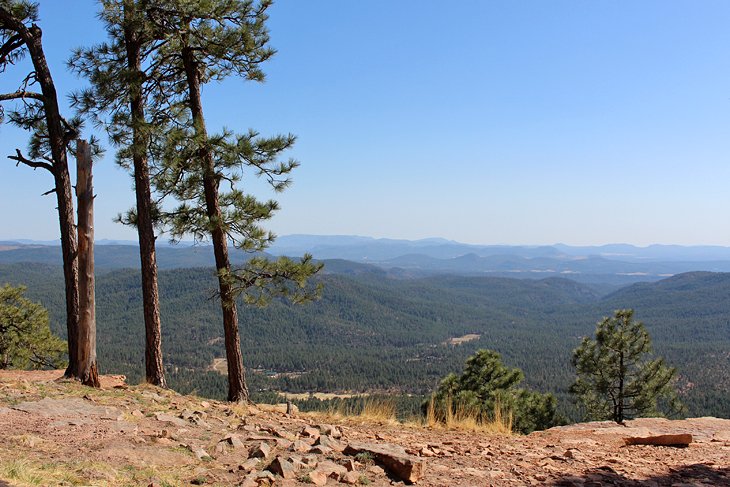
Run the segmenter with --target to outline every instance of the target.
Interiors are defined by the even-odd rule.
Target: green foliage
[[[451,374],[443,379],[434,396],[434,405],[437,417],[446,417],[446,408],[452,408],[454,413],[458,410],[472,411],[486,420],[497,408],[513,413],[513,429],[525,433],[540,429],[545,429],[560,423],[556,412],[557,402],[554,396],[516,388],[525,376],[521,370],[504,366],[498,353],[490,350],[479,350],[467,360],[463,373],[459,376]]]
[[[53,335],[50,330],[48,313],[44,307],[23,297],[24,287],[15,287],[5,284],[0,290],[0,369],[16,368],[15,369],[43,368],[47,367],[58,368],[65,366],[63,359],[66,346],[65,342]]]
[[[620,424],[625,419],[660,414],[659,401],[669,413],[677,413],[680,407],[674,384],[677,370],[665,365],[662,358],[651,359],[652,350],[650,337],[643,324],[633,320],[633,309],[616,310],[614,317],[605,317],[597,326],[594,340],[585,337],[579,347],[574,350],[572,362],[577,372],[577,379],[571,389],[583,404],[587,418],[601,420],[611,419]]]
[[[584,299],[587,287],[564,279],[533,280],[486,277],[437,276],[417,279],[391,279],[385,273],[358,267],[357,273],[333,274],[339,267],[327,260],[324,274],[313,280],[325,284],[321,299],[307,306],[294,306],[275,298],[268,307],[240,306],[241,340],[252,395],[272,391],[412,394],[418,404],[398,406],[399,417],[419,413],[422,397],[431,393],[448,373],[460,374],[467,359],[482,347],[500,352],[504,362],[525,372],[522,388],[555,394],[560,412],[574,422],[582,418],[569,389],[576,377],[570,359],[582,336],[594,335],[595,324],[591,317],[611,315],[615,309],[630,306],[640,310],[656,352],[681,371],[678,378],[678,391],[691,416],[730,417],[730,355],[730,300],[730,274],[683,274],[664,281],[631,286],[609,297]],[[213,298],[217,283],[215,268],[198,256],[212,253],[209,248],[160,248],[160,260],[168,266],[203,265],[207,268],[164,270],[160,271],[160,299],[163,324],[163,346],[169,386],[181,392],[195,391],[207,397],[225,398],[226,377],[208,370],[214,358],[225,356],[220,334],[220,306]],[[144,329],[138,270],[107,270],[97,275],[97,317],[99,362],[105,373],[126,374],[132,384],[144,379]],[[0,264],[0,281],[28,287],[27,296],[48,308],[53,332],[65,338],[63,275],[60,265]],[[136,247],[97,246],[97,256],[114,266],[135,264],[139,257]],[[16,263],[37,260],[41,254],[19,249],[0,252],[0,261],[16,254]],[[481,338],[458,346],[448,345],[448,339],[470,333],[481,334]],[[42,258],[60,264],[60,249],[49,247],[56,253]],[[247,253],[232,250],[231,258],[245,257]],[[312,408],[327,409],[328,405],[311,402]],[[122,261],[114,263],[114,256],[123,256]],[[350,272],[340,263],[339,272]]]

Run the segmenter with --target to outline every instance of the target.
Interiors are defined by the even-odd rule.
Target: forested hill
[[[302,306],[292,306],[276,301],[267,309],[241,307],[242,346],[253,386],[257,389],[300,391],[380,391],[422,393],[430,391],[445,374],[460,370],[466,358],[479,348],[491,348],[503,354],[506,364],[523,368],[529,385],[558,393],[564,407],[568,404],[566,391],[574,376],[570,363],[571,352],[582,336],[593,334],[596,322],[618,308],[635,308],[637,318],[645,322],[659,353],[680,370],[680,384],[691,414],[730,417],[730,305],[730,274],[692,273],[653,283],[635,284],[606,296],[592,287],[565,279],[523,280],[493,277],[435,276],[411,279],[391,279],[385,272],[365,266],[355,267],[340,262],[342,274],[326,274],[320,277],[325,286],[321,301]],[[160,283],[165,361],[174,387],[219,397],[224,392],[224,378],[209,370],[215,358],[224,357],[219,304],[214,298],[215,280],[212,268],[162,270]],[[120,269],[97,276],[99,365],[104,373],[123,373],[138,381],[143,369],[143,324],[138,272]],[[0,282],[28,285],[30,298],[42,301],[51,311],[54,330],[63,335],[63,291],[61,267],[37,264],[0,265]],[[460,336],[474,339],[454,346]]]

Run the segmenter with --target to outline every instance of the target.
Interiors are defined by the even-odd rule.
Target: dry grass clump
[[[491,415],[486,415],[476,407],[471,407],[462,403],[454,403],[450,396],[446,400],[443,409],[436,407],[435,399],[433,395],[428,404],[424,425],[433,429],[443,428],[449,430],[477,432],[508,435],[512,435],[513,417],[512,411],[504,409],[497,400]]]
[[[385,399],[369,398],[364,400],[362,409],[358,416],[359,418],[370,421],[386,423],[393,423],[397,422],[396,417],[396,405],[394,401]]]
[[[396,414],[396,404],[393,400],[382,397],[364,397],[359,401],[353,401],[339,400],[331,401],[326,411],[315,411],[304,413],[325,420],[334,421],[357,420],[361,421],[379,423],[397,423]]]
[[[0,478],[9,482],[15,487],[28,487],[56,485],[71,486],[85,486],[92,485],[100,487],[114,487],[122,485],[147,485],[152,483],[166,487],[182,485],[186,476],[192,475],[192,471],[187,466],[174,469],[153,466],[141,467],[125,466],[119,469],[107,463],[83,461],[43,462],[39,460],[11,458],[3,457],[0,461]]]

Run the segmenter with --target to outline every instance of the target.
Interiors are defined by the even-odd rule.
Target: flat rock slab
[[[66,417],[85,418],[93,418],[111,420],[122,420],[123,414],[118,408],[107,406],[99,406],[79,398],[71,398],[55,399],[45,398],[39,401],[24,402],[12,407],[13,409],[50,418],[62,418]]]
[[[643,445],[662,446],[687,447],[693,440],[692,434],[666,434],[664,435],[641,436],[635,437],[628,437],[624,438],[625,445]]]
[[[368,443],[350,442],[344,450],[345,455],[356,455],[360,453],[368,453],[373,456],[374,460],[385,468],[386,471],[393,476],[408,483],[415,483],[423,477],[425,469],[425,461],[419,458],[407,454],[404,448],[399,446],[385,443],[374,444]]]

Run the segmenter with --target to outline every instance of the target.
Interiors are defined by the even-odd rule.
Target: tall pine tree
[[[138,233],[141,267],[143,306],[145,329],[145,362],[147,382],[162,387],[166,387],[161,344],[161,327],[154,225],[157,212],[158,202],[152,199],[150,180],[149,150],[153,137],[165,128],[165,114],[158,112],[147,113],[146,108],[154,103],[149,98],[155,91],[148,82],[157,78],[144,70],[155,71],[147,62],[151,52],[155,52],[162,40],[156,39],[145,14],[149,2],[145,0],[103,0],[101,18],[105,22],[109,41],[88,49],[78,49],[70,61],[71,68],[91,80],[92,88],[76,94],[73,102],[82,112],[95,114],[99,122],[106,128],[111,140],[119,149],[117,155],[119,164],[132,170],[136,197],[136,207],[118,218],[121,222],[134,225]]]
[[[12,101],[19,102],[19,108],[6,114],[10,122],[30,132],[31,136],[27,156],[18,149],[11,159],[34,169],[44,169],[53,175],[54,187],[45,194],[56,194],[61,241],[65,289],[69,362],[66,375],[73,378],[78,378],[78,364],[77,349],[79,316],[77,242],[74,220],[74,208],[72,190],[68,167],[67,152],[71,141],[76,139],[81,122],[77,119],[66,120],[61,115],[55,85],[44,53],[41,28],[36,24],[38,20],[38,4],[22,0],[0,0],[0,75],[26,57],[30,58],[29,72],[15,92],[0,94],[0,102]],[[3,108],[0,104],[0,115],[4,115]]]
[[[265,25],[270,1],[236,0],[212,0],[203,2],[186,0],[163,0],[148,3],[145,14],[158,45],[149,51],[148,83],[152,91],[148,97],[153,113],[168,114],[166,138],[153,144],[152,152],[161,165],[152,180],[160,194],[173,196],[181,203],[175,210],[160,213],[160,218],[175,240],[191,234],[196,240],[212,239],[223,318],[230,401],[247,401],[248,394],[241,350],[236,297],[244,293],[248,303],[264,304],[273,296],[287,296],[298,302],[313,297],[317,290],[308,285],[308,279],[322,267],[306,256],[298,263],[284,257],[272,262],[257,256],[251,259],[243,269],[232,269],[229,257],[229,241],[237,248],[252,252],[262,252],[275,239],[274,235],[261,227],[260,222],[268,220],[279,207],[274,200],[262,202],[241,190],[237,185],[246,174],[264,178],[275,191],[283,191],[290,183],[290,173],[299,164],[292,159],[281,163],[278,158],[294,144],[295,136],[287,135],[264,138],[254,131],[239,135],[228,132],[212,136],[207,129],[201,91],[205,83],[235,76],[254,81],[264,81],[264,75],[260,66],[275,53],[268,45],[268,32]]]

